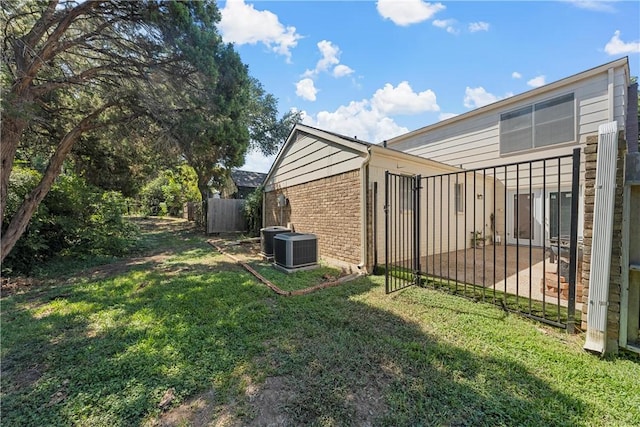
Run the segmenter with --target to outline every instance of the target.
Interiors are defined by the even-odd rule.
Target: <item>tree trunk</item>
[[[201,201],[202,211],[202,223],[204,227],[205,233],[207,232],[208,222],[208,196],[209,190],[208,185],[208,180],[203,181],[198,175],[198,188],[201,194],[202,202]]]
[[[11,91],[5,95],[9,108],[5,111],[0,128],[1,141],[0,174],[0,230],[2,230],[6,206],[9,180],[18,146],[22,134],[28,124],[26,117],[27,108],[33,101],[33,81],[43,65],[58,53],[60,39],[74,21],[83,14],[99,6],[99,2],[86,2],[75,7],[60,19],[54,18],[55,12],[58,5],[58,0],[49,0],[46,7],[29,32],[22,37],[13,39],[11,43],[14,58],[10,57],[9,49],[5,52],[9,61],[13,60],[16,68],[13,74],[15,79],[11,85]],[[21,231],[15,228],[13,224],[25,205],[29,205],[31,196],[37,196],[33,192],[14,216],[9,227],[2,237],[0,261],[4,259],[24,230],[39,202],[32,209]],[[47,40],[41,49],[37,47],[46,34]],[[46,33],[52,26],[57,27],[50,33]],[[45,190],[43,197],[49,190],[42,187],[39,191]],[[59,174],[59,169],[54,178]]]
[[[64,161],[69,153],[74,144],[85,131],[97,127],[91,123],[109,106],[104,106],[83,119],[69,132],[63,137],[50,160],[41,180],[31,193],[27,196],[17,211],[13,216],[5,232],[3,233],[0,248],[0,262],[2,262],[11,251],[20,237],[22,236],[34,213],[51,188],[55,180],[60,174]],[[3,141],[2,157],[3,165],[5,160],[4,140]],[[5,198],[3,195],[3,214],[4,212]],[[2,178],[4,179],[5,170],[3,166]],[[9,160],[13,163],[13,155]],[[3,191],[6,191],[4,185],[3,181]]]
[[[18,145],[19,140],[27,124],[26,120],[13,117],[6,117],[6,114],[2,121],[0,133],[2,137],[0,148],[0,231],[2,228],[8,193],[8,185]]]

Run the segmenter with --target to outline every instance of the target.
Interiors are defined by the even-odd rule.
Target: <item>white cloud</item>
[[[447,120],[448,119],[458,116],[458,114],[452,113],[440,113],[438,117],[439,121]]]
[[[439,28],[445,28],[448,26],[452,25],[455,21],[452,19],[448,19],[444,20],[434,20],[431,24]]]
[[[464,106],[468,108],[478,108],[490,104],[499,100],[500,98],[486,91],[483,87],[479,87],[475,88],[466,87],[465,92],[464,102]]]
[[[318,91],[315,87],[313,80],[309,78],[306,78],[301,80],[296,83],[296,95],[306,100],[311,101],[316,101],[316,95]]]
[[[317,45],[322,55],[322,57],[318,62],[316,66],[316,72],[324,71],[328,70],[330,66],[339,64],[339,59],[340,49],[329,41],[325,40],[321,40]]]
[[[521,73],[520,73],[516,71],[515,70],[512,74],[512,78],[517,79],[523,78],[522,77]]]
[[[612,55],[618,55],[632,53],[640,53],[640,41],[627,42],[623,42],[620,38],[620,32],[618,29],[614,34],[614,35],[605,46],[604,50],[607,54]]]
[[[333,68],[333,76],[338,78],[346,76],[351,74],[355,71],[354,70],[347,66],[343,64],[340,64]]]
[[[540,75],[540,76],[535,77],[527,81],[527,86],[528,85],[535,88],[545,85],[546,81],[546,77],[544,75]]]
[[[490,26],[490,24],[486,22],[481,21],[477,22],[470,23],[468,27],[470,32],[488,31]]]
[[[382,89],[378,89],[374,94],[371,100],[372,106],[379,111],[388,114],[416,114],[428,111],[439,111],[440,109],[436,101],[436,94],[431,90],[427,90],[419,93],[415,93],[407,81],[403,81],[394,88],[392,84],[387,83]]]
[[[475,88],[466,87],[464,101],[464,106],[468,108],[478,108],[492,103],[514,95],[510,92],[502,97],[487,92],[482,86]]]
[[[331,41],[323,40],[317,43],[317,46],[322,56],[320,60],[319,59],[314,70],[306,70],[302,77],[313,77],[322,72],[327,72],[333,65],[334,67],[332,73],[334,77],[338,78],[346,76],[354,72],[354,70],[344,64],[340,64],[340,58],[341,51],[337,45],[334,45]]]
[[[453,19],[447,19],[445,20],[435,20],[431,23],[435,26],[439,28],[446,29],[446,31],[452,34],[458,34],[459,32],[453,25],[457,22]]]
[[[346,105],[341,106],[333,112],[327,111],[321,111],[314,116],[307,114],[303,114],[303,123],[360,139],[364,141],[378,143],[407,132],[408,129],[397,124],[389,115],[412,114],[440,111],[436,101],[436,96],[430,89],[416,94],[407,82],[402,82],[395,87],[387,83],[383,88],[376,91],[371,98],[358,101],[353,101]]]
[[[290,59],[292,48],[296,47],[298,41],[302,36],[296,33],[296,28],[292,26],[285,26],[279,22],[279,17],[268,10],[258,11],[251,5],[244,4],[244,0],[227,0],[225,6],[221,11],[221,20],[218,27],[221,32],[224,41],[239,45],[263,43],[271,50]]]
[[[446,7],[440,3],[430,3],[419,0],[405,0],[401,1],[395,0],[378,0],[377,5],[377,9],[380,15],[385,19],[389,19],[397,25],[402,26],[406,26],[422,22],[427,20],[440,11],[444,10]]]
[[[570,3],[579,8],[600,12],[615,12],[616,10],[612,5],[616,0],[564,0]]]
[[[317,114],[315,118],[309,115],[303,115],[303,123],[320,128],[325,129],[351,137],[356,137],[362,141],[378,143],[402,134],[408,132],[407,128],[400,126],[392,119],[383,115],[379,110],[372,109],[368,101],[364,100],[358,102],[354,101],[345,106],[340,106],[335,112],[322,111]]]

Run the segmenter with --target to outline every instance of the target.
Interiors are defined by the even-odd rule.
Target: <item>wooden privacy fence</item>
[[[208,203],[207,228],[207,233],[234,232],[239,232],[248,230],[247,224],[242,212],[245,201],[238,199],[219,199],[209,198]]]

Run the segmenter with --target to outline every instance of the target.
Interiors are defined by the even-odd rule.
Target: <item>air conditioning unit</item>
[[[283,233],[287,233],[291,231],[289,228],[281,226],[273,226],[264,228],[260,229],[261,237],[261,254],[268,259],[272,259],[274,255],[274,249],[273,240],[276,235]]]
[[[285,233],[274,236],[274,258],[276,265],[288,269],[294,269],[316,265],[318,260],[317,238],[314,234],[292,233]]]

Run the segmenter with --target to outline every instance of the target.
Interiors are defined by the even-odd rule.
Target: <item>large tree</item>
[[[211,135],[199,149],[206,151],[208,159],[216,164],[238,164],[250,141],[251,131],[245,127],[252,124],[243,108],[261,100],[254,97],[256,85],[232,47],[223,43],[215,27],[220,15],[214,1],[97,0],[93,1],[57,0],[35,2],[25,0],[4,3],[2,10],[3,52],[1,76],[2,80],[2,107],[0,175],[0,222],[2,237],[0,260],[4,258],[24,231],[32,215],[51,187],[73,147],[79,141],[90,145],[97,131],[118,126],[122,129],[152,126],[170,136],[167,140],[184,141],[189,132]],[[9,178],[18,150],[34,142],[47,148],[39,150],[50,154],[42,179],[9,221],[4,221]],[[160,98],[148,94],[187,94]],[[180,144],[179,150],[188,159],[187,150]]]
[[[213,83],[204,75],[197,75],[187,84],[177,86],[168,80],[160,84],[161,76],[156,76],[157,85],[155,91],[147,91],[145,104],[151,106],[150,113],[162,126],[182,157],[194,168],[198,177],[198,186],[204,200],[207,196],[210,181],[221,183],[232,168],[242,166],[248,149],[256,149],[267,155],[273,154],[285,139],[293,126],[300,118],[300,113],[290,112],[278,119],[277,100],[264,90],[260,82],[250,76],[247,69],[231,46],[219,50],[216,59],[221,76]],[[170,107],[177,102],[166,102],[172,100],[181,100],[182,108],[178,109]]]

